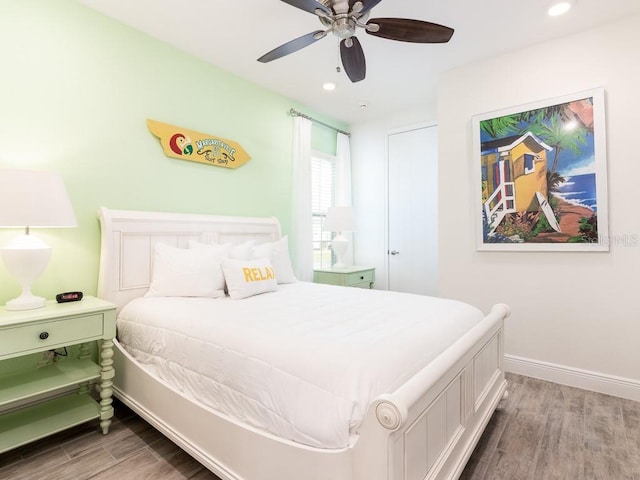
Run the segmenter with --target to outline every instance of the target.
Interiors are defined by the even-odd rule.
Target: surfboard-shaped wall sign
[[[248,162],[251,158],[241,145],[233,141],[207,134],[201,133],[149,119],[147,119],[147,125],[152,134],[159,138],[163,151],[168,157],[227,168],[237,168]]]

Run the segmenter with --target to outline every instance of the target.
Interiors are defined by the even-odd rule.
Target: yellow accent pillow
[[[265,258],[250,260],[238,260],[226,258],[222,261],[222,268],[226,282],[229,295],[232,299],[241,299],[268,292],[272,292],[277,290],[277,280],[275,275],[275,271],[269,260]]]

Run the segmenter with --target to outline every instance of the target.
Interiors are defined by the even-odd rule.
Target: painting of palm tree
[[[599,89],[591,91],[474,117],[474,162],[479,162],[479,190],[481,228],[478,240],[480,249],[534,250],[603,250],[608,246],[601,240],[607,235],[606,214],[606,164],[604,142],[604,91]]]

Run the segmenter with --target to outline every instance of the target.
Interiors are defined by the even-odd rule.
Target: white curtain
[[[352,199],[351,184],[351,165],[350,142],[349,136],[342,133],[337,133],[336,166],[336,205],[345,206],[351,206]]]
[[[313,281],[313,275],[312,211],[311,194],[311,134],[312,122],[302,117],[296,116],[294,120],[293,157],[293,201],[291,233],[291,247],[292,259],[297,279],[303,281]]]
[[[351,171],[350,139],[348,135],[339,132],[337,136],[336,161],[336,193],[335,204],[339,206],[352,206]],[[353,232],[344,232],[343,234],[349,241],[349,250],[344,261],[348,265],[353,265],[353,253],[354,237]]]

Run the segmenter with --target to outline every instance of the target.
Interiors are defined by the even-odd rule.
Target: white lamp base
[[[25,234],[16,238],[2,249],[2,256],[7,269],[12,276],[17,279],[22,287],[22,294],[18,297],[7,302],[6,310],[26,310],[44,307],[45,299],[31,294],[31,284],[43,273],[47,266],[51,255],[51,248],[35,236]]]
[[[332,240],[331,243],[331,247],[336,257],[336,263],[332,266],[335,268],[346,268],[345,257],[347,253],[349,245],[349,240],[341,234],[337,234]]]
[[[8,301],[5,306],[5,309],[8,311],[29,310],[44,307],[46,299],[42,297],[35,296],[30,292],[24,292],[24,290],[20,296]]]

